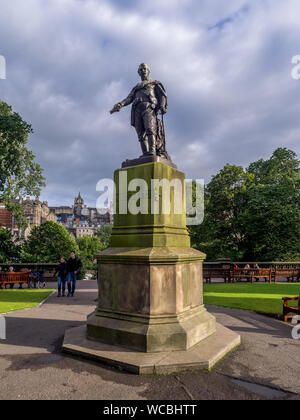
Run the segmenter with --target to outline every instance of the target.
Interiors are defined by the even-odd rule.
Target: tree
[[[227,257],[235,260],[252,261],[291,260],[300,255],[300,181],[299,160],[294,152],[283,148],[276,149],[270,159],[254,162],[245,170],[241,167],[226,165],[211,181],[207,186],[205,192],[205,216],[203,225],[190,228],[193,246],[207,253],[207,259],[212,260],[222,257]]]
[[[22,206],[14,202],[18,197],[25,196],[39,196],[42,185],[45,185],[41,167],[34,161],[35,155],[26,147],[29,134],[33,132],[31,125],[24,121],[18,113],[14,112],[10,106],[4,102],[0,102],[0,154],[1,158],[0,163],[0,198],[6,205],[7,209],[13,212],[20,226],[25,226],[26,222],[23,216],[23,211]]]
[[[106,248],[109,246],[109,240],[111,235],[112,229],[112,225],[110,224],[106,224],[102,226],[101,227],[101,228],[96,231],[96,235],[100,240],[102,245]]]
[[[282,185],[259,185],[252,189],[249,195],[249,201],[247,207],[244,212],[245,230],[248,245],[245,251],[244,260],[258,260],[263,261],[286,260],[295,260],[300,253],[300,218],[299,207],[293,199],[294,193],[292,189]]]
[[[47,221],[38,226],[33,228],[28,238],[25,242],[23,248],[23,258],[24,262],[54,263],[59,261],[60,257],[68,258],[73,249],[77,254],[79,250],[76,241],[71,236],[64,226],[52,221]]]
[[[268,184],[272,185],[277,184],[284,182],[292,182],[295,186],[297,182],[299,187],[299,161],[295,152],[292,151],[285,148],[279,148],[275,150],[270,159],[265,161],[262,159],[259,160],[250,164],[247,170],[250,173],[254,175],[254,181],[256,185],[263,184]]]
[[[245,215],[246,229],[249,246],[248,254],[250,259],[257,259],[258,255],[260,259],[269,260],[292,260],[296,258],[300,255],[300,162],[294,152],[285,148],[279,148],[274,152],[269,160],[260,160],[251,164],[248,169],[248,172],[254,175],[254,184],[249,193],[249,200]]]
[[[105,248],[104,247],[101,242],[99,238],[95,236],[85,236],[77,239],[77,243],[79,248],[79,255],[85,269],[94,269],[93,261],[98,252]]]
[[[202,250],[207,254],[207,259],[216,259],[222,257],[237,259],[241,258],[244,252],[245,240],[245,234],[243,226],[243,211],[248,200],[247,191],[253,180],[253,176],[247,174],[242,167],[227,164],[211,181],[205,188],[205,212],[204,221],[202,225],[190,228],[191,237],[193,246]]]
[[[20,258],[20,247],[13,242],[13,239],[11,231],[7,229],[4,229],[0,228],[0,263],[7,263]]]

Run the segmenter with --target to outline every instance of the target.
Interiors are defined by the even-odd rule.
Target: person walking
[[[60,259],[60,263],[54,274],[54,277],[57,273],[58,275],[57,281],[58,285],[58,292],[57,297],[65,296],[66,283],[67,279],[67,265],[66,261],[64,257],[61,257]]]
[[[70,257],[67,262],[67,271],[68,293],[67,297],[73,297],[75,292],[76,287],[76,283],[78,276],[81,272],[82,266],[81,260],[77,257],[75,251],[71,251],[70,256]]]

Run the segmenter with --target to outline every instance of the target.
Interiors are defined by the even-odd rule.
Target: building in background
[[[20,240],[26,239],[30,233],[33,227],[40,226],[42,222],[48,221],[52,221],[56,222],[57,218],[54,212],[50,210],[48,206],[48,201],[41,202],[37,196],[34,200],[27,196],[25,200],[21,198],[17,202],[22,205],[24,211],[24,215],[27,221],[28,226],[24,229],[19,229],[17,225],[16,221],[14,217],[13,218],[12,226],[15,237]]]
[[[4,206],[0,204],[0,225],[12,229],[15,239],[21,242],[28,237],[33,227],[40,226],[43,222],[48,221],[57,222],[66,227],[70,234],[76,238],[87,236],[93,236],[100,227],[105,224],[109,224],[113,223],[113,218],[112,211],[103,211],[99,213],[96,208],[87,207],[80,193],[75,199],[72,207],[67,206],[55,207],[49,207],[46,201],[41,202],[38,197],[34,199],[27,198],[18,200],[18,203],[22,205],[24,211],[24,215],[27,221],[27,227],[22,229],[18,227],[15,219],[11,213]]]
[[[98,229],[105,224],[113,224],[113,218],[112,211],[98,212],[96,208],[87,207],[80,193],[75,197],[73,206],[71,207],[66,206],[58,207],[50,207],[51,212],[55,214],[58,223],[64,225],[71,235],[76,238],[86,236],[93,236]]]
[[[6,209],[5,204],[1,203],[0,204],[0,227],[9,228],[7,229],[12,229],[13,223],[13,216],[11,212]]]
[[[80,224],[78,225],[73,225],[66,227],[69,232],[74,238],[78,238],[86,236],[94,236],[96,232],[99,228],[101,226],[95,227],[97,226],[90,226],[87,224]]]

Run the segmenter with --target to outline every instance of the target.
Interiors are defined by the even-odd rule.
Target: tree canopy
[[[109,240],[111,235],[112,229],[112,225],[110,224],[106,224],[102,226],[96,231],[96,235],[100,240],[100,241],[104,248],[108,247],[109,245]]]
[[[291,260],[300,256],[300,169],[298,157],[293,151],[282,148],[278,148],[268,160],[261,160],[251,163],[247,169],[237,166],[227,164],[211,181],[205,188],[205,217],[202,225],[190,228],[193,246],[207,253],[207,260],[213,260],[220,258],[232,258],[233,260],[250,261]]]
[[[13,212],[20,225],[24,225],[26,221],[22,217],[23,212],[21,206],[13,201],[19,197],[24,196],[39,196],[42,185],[45,185],[40,165],[34,161],[35,157],[33,153],[26,147],[29,134],[33,132],[31,125],[24,121],[18,113],[14,112],[10,106],[4,102],[0,102],[0,154],[1,158],[0,163],[0,199],[6,204],[7,208]]]
[[[69,233],[65,227],[55,222],[47,221],[38,226],[33,228],[28,238],[25,242],[23,248],[23,258],[24,262],[54,263],[59,261],[60,257],[68,258],[72,249],[78,254],[79,249],[75,240]]]
[[[11,231],[7,229],[0,228],[0,263],[6,263],[14,261],[14,260],[19,258],[20,247],[14,243]]]
[[[85,236],[77,239],[77,243],[79,248],[79,255],[83,264],[83,266],[87,269],[95,269],[95,266],[93,265],[93,261],[98,252],[105,248],[104,247],[101,242],[99,238],[95,236]]]

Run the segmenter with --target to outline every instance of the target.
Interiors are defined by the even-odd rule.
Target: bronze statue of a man
[[[167,94],[162,84],[158,81],[149,79],[150,69],[147,64],[143,63],[138,67],[138,72],[141,78],[141,82],[134,87],[126,99],[116,104],[110,112],[112,114],[120,111],[122,107],[132,104],[131,119],[131,124],[135,127],[142,149],[143,155],[155,155],[162,156],[169,159],[168,155],[165,148],[165,138],[163,121],[158,118],[159,114],[164,115],[167,111]]]

